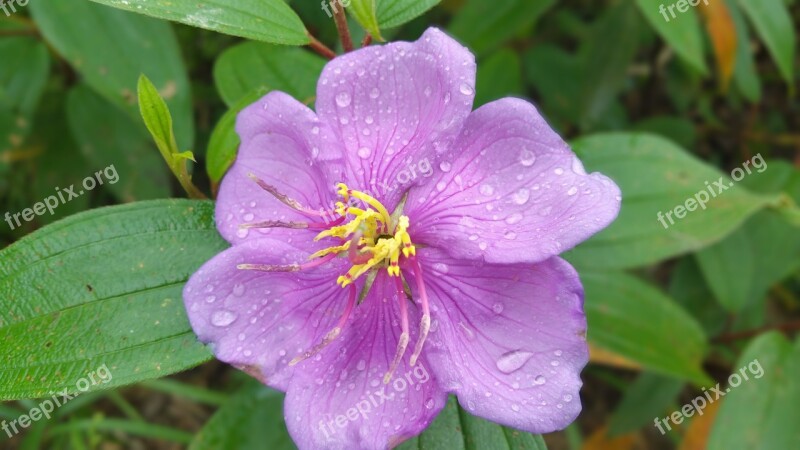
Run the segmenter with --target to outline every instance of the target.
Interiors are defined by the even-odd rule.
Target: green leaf
[[[177,141],[186,148],[192,148],[194,143],[194,125],[190,87],[182,56],[170,24],[164,22],[98,5],[87,1],[64,2],[57,0],[38,0],[28,6],[43,36],[83,78],[88,85],[135,120],[140,120],[136,99],[136,88],[139,75],[145,72],[166,99],[174,118]],[[90,31],[102,29],[102,39]]]
[[[206,168],[210,179],[213,184],[218,184],[235,160],[237,155],[240,143],[240,139],[235,130],[235,125],[236,119],[240,111],[267,93],[261,89],[257,89],[256,91],[242,98],[228,111],[224,114],[215,127],[210,138],[206,155]]]
[[[617,97],[624,87],[628,76],[628,69],[634,58],[639,44],[640,17],[630,2],[621,2],[620,4],[608,9],[593,26],[590,34],[581,49],[581,57],[586,67],[591,68],[591,74],[582,76],[582,87],[580,97],[580,125],[583,130],[596,129],[607,116]],[[615,42],[610,46],[608,42]]]
[[[65,389],[75,392],[76,382],[105,364],[113,376],[110,382],[93,388],[109,388],[165,376],[197,365],[211,358],[210,352],[198,342],[189,325],[182,299],[182,288],[188,277],[204,263],[227,246],[215,229],[212,203],[183,200],[158,200],[98,209],[79,214],[40,229],[0,252],[0,359],[0,399],[35,398]]]
[[[583,83],[585,76],[584,64],[579,58],[553,45],[544,44],[535,47],[524,54],[523,59],[523,65],[526,81],[534,87],[542,101],[542,105],[547,117],[552,120],[556,118],[567,124],[574,124],[580,120]]]
[[[673,270],[670,279],[668,294],[671,298],[675,299],[678,304],[692,315],[703,327],[707,336],[716,336],[724,330],[727,324],[728,316],[715,299],[702,274],[694,256],[690,255],[680,259]]]
[[[381,28],[391,28],[400,26],[418,17],[442,1],[440,0],[378,0],[378,8],[377,12],[378,22]]]
[[[744,17],[736,0],[727,0],[726,3],[736,29],[737,51],[733,77],[738,88],[744,96],[750,101],[756,103],[761,100],[762,92],[761,82],[755,64],[755,59],[754,52],[751,45],[747,45],[751,42],[750,33],[746,23]]]
[[[196,436],[189,447],[190,450],[211,450],[226,449],[249,450],[292,450],[296,448],[288,433],[283,418],[283,395],[254,381],[248,381],[246,385],[239,389],[222,408],[220,408]]]
[[[698,250],[719,241],[736,229],[751,215],[776,200],[775,196],[757,195],[734,183],[715,168],[709,166],[666,139],[646,134],[609,133],[581,138],[573,143],[573,148],[584,163],[588,171],[598,171],[612,178],[621,188],[623,200],[619,218],[606,229],[582,244],[568,254],[570,261],[580,265],[605,269],[638,267],[655,263],[671,257]],[[695,211],[684,210],[682,219],[672,210],[678,206],[686,208],[686,202],[702,191],[710,197],[704,210],[694,203]],[[726,190],[718,194],[716,184],[720,179]],[[707,193],[707,189],[714,189],[715,197]]]
[[[141,116],[146,126],[168,166],[186,192],[193,198],[205,198],[203,194],[193,184],[187,168],[187,160],[195,161],[191,151],[180,152],[173,132],[171,115],[168,107],[152,83],[145,75],[140,75],[137,90]]]
[[[696,320],[658,289],[630,275],[620,272],[606,272],[583,270],[581,276],[586,293],[585,309],[589,326],[588,340],[591,344],[636,362],[658,373],[701,384],[711,381],[700,366],[707,350],[707,339],[701,327]]]
[[[766,45],[791,91],[793,91],[795,86],[794,73],[794,60],[796,56],[796,44],[797,36],[791,17],[791,13],[783,0],[762,0],[756,1],[740,0],[739,4],[754,26],[757,32]]]
[[[352,0],[349,6],[348,9],[361,26],[374,37],[381,41],[384,39],[381,35],[377,17],[377,9],[376,0]]]
[[[757,214],[724,240],[699,252],[697,258],[702,272],[709,285],[722,306],[730,312],[738,312],[750,304],[763,301],[770,287],[800,269],[800,233],[797,227],[790,224],[775,211],[764,211]],[[755,190],[766,193],[773,193],[793,190],[800,186],[800,172],[784,161],[777,161],[767,166],[764,161],[762,173],[756,172],[749,178],[743,180],[743,184],[750,186]]]
[[[476,97],[474,103],[476,108],[482,105],[507,96],[524,96],[524,89],[522,81],[522,72],[520,59],[516,52],[508,49],[502,49],[489,57],[478,66],[476,88]]]
[[[541,436],[510,429],[471,415],[461,408],[455,398],[451,397],[447,405],[432,424],[420,435],[410,439],[396,448],[398,450],[505,450],[509,449],[520,450],[546,450],[547,448]]]
[[[0,67],[0,169],[4,168],[5,164],[15,159],[14,154],[19,152],[31,130],[31,124],[35,111],[45,87],[50,70],[50,59],[45,45],[33,39],[25,37],[0,38],[0,54],[4,60]]]
[[[495,49],[508,40],[519,34],[528,33],[542,15],[555,5],[556,0],[468,0],[465,6],[455,17],[448,28],[451,33],[478,55],[483,55]]]
[[[70,89],[67,98],[67,119],[71,132],[77,143],[81,153],[91,165],[80,168],[78,173],[81,177],[88,176],[97,171],[111,166],[118,176],[118,182],[109,183],[105,186],[123,202],[170,197],[171,191],[169,185],[170,181],[165,165],[156,152],[144,128],[83,84]],[[80,183],[81,178],[75,178],[70,183]]]
[[[201,3],[190,0],[153,1],[149,0],[92,0],[94,2],[158,18],[179,22],[187,25],[254,40],[287,45],[304,45],[309,43],[307,32],[301,20],[283,0],[205,0]]]
[[[160,95],[155,87],[146,75],[142,74],[139,78],[137,89],[140,112],[142,118],[164,159],[172,166],[175,160],[175,154],[180,153],[173,130],[173,124],[171,115],[168,107]]]
[[[237,45],[227,50],[219,57],[214,66],[214,78],[216,86],[226,104],[230,107],[234,105],[243,97],[259,89],[284,91],[302,102],[312,101],[315,96],[317,81],[325,64],[325,60],[318,56],[302,49],[279,47],[267,44],[250,42]]]
[[[675,51],[678,55],[692,67],[703,75],[709,73],[704,57],[704,53],[701,24],[695,7],[688,7],[687,12],[680,12],[677,8],[673,8],[674,18],[667,7],[672,6],[667,2],[664,9],[660,9],[661,4],[648,0],[636,0],[638,8],[645,18],[658,33]]]
[[[633,432],[646,425],[652,425],[654,417],[658,417],[669,408],[683,388],[685,383],[676,379],[652,373],[643,373],[624,391],[622,399],[610,419],[609,430],[609,435],[620,435]]]
[[[778,332],[770,332],[755,339],[742,354],[733,370],[742,384],[735,387],[731,384],[726,388],[722,388],[725,394],[709,438],[707,450],[794,449],[800,441],[800,407],[800,353],[800,338],[793,344]],[[736,383],[733,373],[728,379]]]

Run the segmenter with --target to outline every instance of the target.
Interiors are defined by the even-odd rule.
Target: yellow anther
[[[392,224],[392,219],[385,207],[377,200],[366,193],[349,189],[344,183],[338,183],[337,191],[344,201],[336,203],[336,211],[343,216],[348,215],[354,218],[345,224],[328,229],[318,234],[315,240],[331,237],[338,238],[347,242],[313,253],[311,259],[347,252],[354,264],[345,275],[339,277],[336,282],[343,287],[350,285],[358,278],[376,267],[385,267],[390,276],[400,277],[400,256],[409,257],[416,254],[416,249],[408,232],[409,220],[407,216],[396,216],[396,226]],[[362,201],[367,207],[359,208],[349,204],[351,197]],[[365,262],[365,256],[370,258]]]
[[[348,250],[351,244],[351,241],[347,241],[343,245],[331,247],[321,250],[309,256],[310,260],[325,256],[329,254],[337,254]]]

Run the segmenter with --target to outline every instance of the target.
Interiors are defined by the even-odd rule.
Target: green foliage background
[[[664,448],[697,449],[787,449],[800,447],[800,208],[800,113],[797,38],[800,4],[793,0],[713,0],[670,17],[660,12],[661,0],[351,0],[347,16],[356,44],[369,33],[377,40],[415,40],[428,26],[440,26],[474,51],[478,58],[477,106],[508,95],[529,98],[572,144],[588,170],[606,173],[622,187],[624,201],[618,221],[565,256],[580,270],[585,287],[592,362],[584,373],[584,415],[567,430],[542,437],[509,430],[470,416],[452,402],[430,429],[401,448],[540,449]],[[105,363],[115,374],[112,382],[82,396],[11,440],[0,434],[0,448],[120,448],[134,443],[152,448],[294,448],[282,422],[281,396],[210,360],[210,351],[196,342],[183,309],[180,290],[191,272],[226,246],[214,229],[211,198],[239,146],[233,126],[237,111],[272,89],[313,104],[317,78],[326,60],[311,49],[322,44],[342,53],[334,23],[317,1],[295,0],[36,0],[10,14],[0,13],[0,213],[17,213],[113,164],[120,182],[104,185],[18,227],[0,226],[0,398],[0,419],[14,420],[44,398]],[[697,415],[664,436],[653,427],[653,418],[666,416],[755,359],[761,362],[765,375],[733,390],[703,416]],[[720,178],[761,154],[769,168],[751,175],[666,230],[656,218]],[[153,402],[168,402],[192,420],[154,411]]]

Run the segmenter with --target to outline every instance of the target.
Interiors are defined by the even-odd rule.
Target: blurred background
[[[543,436],[549,449],[800,449],[800,241],[796,203],[800,201],[800,113],[797,38],[800,2],[789,0],[706,0],[693,6],[682,0],[428,0],[418,3],[425,14],[380,30],[386,40],[416,40],[428,26],[440,26],[474,51],[478,59],[477,106],[505,96],[529,98],[585,161],[587,169],[603,171],[621,185],[625,201],[619,223],[566,257],[580,269],[586,288],[592,361],[584,373],[583,414],[568,430]],[[0,213],[18,213],[74,184],[84,193],[30,219],[0,223],[2,248],[64,217],[101,207],[144,200],[186,196],[144,127],[137,104],[136,81],[142,73],[151,79],[171,109],[178,147],[194,152],[193,181],[211,198],[239,143],[231,127],[237,111],[268,90],[279,89],[311,104],[324,59],[304,47],[277,46],[156,19],[83,0],[34,0],[24,6],[5,0],[0,23]],[[230,367],[213,361],[169,377],[82,395],[12,438],[0,433],[1,449],[293,449],[282,423],[281,398]],[[748,175],[706,211],[696,211],[668,230],[657,221],[654,211],[666,212],[759,154],[769,168]],[[748,381],[663,435],[653,423],[681,407],[758,358],[764,376]],[[334,23],[315,0],[289,1],[312,36],[341,53]],[[18,398],[9,373],[18,339],[2,329],[11,320],[0,313],[0,398]],[[0,403],[0,419],[14,420],[37,404],[33,399]],[[360,43],[366,33],[351,17],[354,40]],[[85,177],[94,177],[97,186],[86,190]]]

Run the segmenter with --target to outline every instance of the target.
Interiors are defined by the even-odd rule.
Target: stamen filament
[[[337,325],[323,337],[321,342],[309,350],[294,358],[289,364],[289,366],[293,366],[305,360],[315,356],[332,342],[339,336],[352,312],[356,303],[356,290],[354,284],[350,290],[347,303],[342,315]]]
[[[305,207],[302,204],[286,195],[279,192],[276,187],[268,184],[252,173],[248,173],[248,177],[258,184],[261,188],[289,207],[296,210],[301,213],[317,217],[322,217],[325,215],[319,211],[315,211]]]
[[[395,356],[390,366],[388,371],[385,375],[383,380],[384,384],[388,384],[407,349],[409,341],[409,326],[408,315],[407,298],[404,291],[401,278],[396,276],[397,295],[399,303],[401,319],[401,325],[402,333],[399,340]]]
[[[250,270],[266,272],[297,272],[314,268],[324,264],[330,261],[336,257],[336,254],[330,254],[326,256],[303,264],[279,265],[255,264],[240,264],[236,267],[241,270]]]
[[[420,333],[413,353],[410,360],[410,365],[414,367],[422,351],[428,334],[430,329],[431,319],[429,302],[427,293],[423,278],[421,266],[417,258],[416,257],[412,259],[414,267],[416,284],[422,306],[423,314],[420,323]]]

